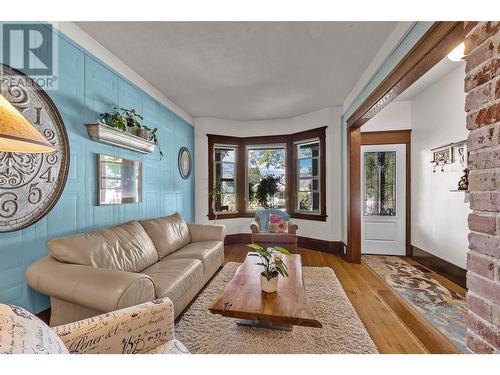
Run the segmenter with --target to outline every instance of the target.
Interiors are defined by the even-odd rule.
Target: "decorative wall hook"
[[[469,171],[468,168],[466,168],[463,170],[464,174],[460,179],[458,183],[458,190],[464,191],[468,191],[469,187],[469,183],[468,178]]]

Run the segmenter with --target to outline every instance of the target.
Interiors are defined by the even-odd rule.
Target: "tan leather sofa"
[[[51,326],[60,325],[146,302],[159,298],[168,297],[174,304],[175,318],[180,314],[208,281],[223,264],[224,254],[223,246],[225,230],[223,225],[186,224],[179,213],[171,216],[141,221],[132,221],[115,226],[77,235],[49,240],[47,246],[50,254],[29,267],[26,272],[26,279],[32,288],[50,296],[51,302]]]

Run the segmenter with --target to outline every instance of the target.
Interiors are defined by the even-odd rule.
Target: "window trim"
[[[249,187],[248,180],[248,154],[250,150],[275,149],[280,149],[284,150],[285,154],[285,195],[287,195],[287,191],[288,187],[286,185],[288,181],[287,178],[288,166],[288,162],[286,161],[287,149],[287,143],[262,144],[247,144],[245,152],[245,190],[245,212],[248,213],[255,214],[256,210],[250,209],[248,206]],[[288,201],[288,196],[286,196],[286,200]]]
[[[247,190],[245,186],[247,182],[247,146],[259,146],[284,144],[286,152],[286,169],[285,174],[287,203],[286,210],[292,218],[322,221],[326,221],[327,216],[326,211],[326,126],[321,127],[291,134],[262,136],[241,137],[207,134],[208,142],[208,190],[210,191],[214,183],[214,146],[228,146],[237,147],[235,180],[236,184],[236,202],[237,212],[225,213],[217,213],[217,219],[255,217],[255,211],[247,211]],[[297,153],[296,144],[315,139],[319,139],[320,147],[319,159],[320,163],[319,175],[320,193],[320,212],[310,212],[297,210],[296,205],[298,193],[297,178]],[[209,194],[208,201],[208,219],[213,220],[215,216],[212,210],[212,198]],[[246,176],[241,177],[242,170]]]
[[[238,145],[228,144],[214,144],[212,151],[213,155],[212,154],[213,160],[213,166],[217,163],[222,164],[234,164],[234,175],[232,179],[234,187],[234,193],[226,193],[229,194],[233,194],[235,198],[235,205],[236,211],[228,211],[226,214],[225,211],[216,211],[218,217],[219,215],[232,214],[236,214],[239,212],[237,199],[238,195],[238,183],[237,185],[238,178],[237,174],[238,150]],[[234,162],[215,161],[215,150],[218,148],[222,148],[233,149],[235,154],[234,157]],[[214,168],[213,172],[212,181],[215,181],[215,175],[216,171]],[[222,166],[222,174],[224,172]],[[224,182],[222,178],[220,182]],[[213,186],[213,182],[210,186],[211,187]],[[212,208],[212,206],[209,207]]]
[[[312,139],[299,141],[294,142],[294,146],[296,155],[296,176],[295,180],[297,196],[294,202],[295,213],[304,213],[310,215],[321,215],[322,211],[322,205],[321,198],[323,193],[321,184],[322,166],[321,156],[323,153],[321,147],[321,142],[319,137],[317,137]],[[298,194],[300,194],[300,181],[303,179],[318,180],[318,190],[316,191],[313,189],[308,191],[313,193],[317,191],[320,195],[319,209],[314,211],[300,210],[298,202]],[[300,167],[299,160],[308,160],[308,159],[312,160],[317,159],[319,164],[319,168],[317,176],[312,175],[311,177],[300,177]],[[299,158],[298,155],[299,154],[298,150],[300,146],[304,146],[319,143],[319,155],[315,157],[313,155],[309,158]]]

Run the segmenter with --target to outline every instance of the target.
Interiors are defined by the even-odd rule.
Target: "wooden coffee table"
[[[298,254],[282,255],[283,262],[288,266],[289,277],[279,277],[277,293],[263,293],[260,285],[260,274],[263,268],[255,264],[261,260],[253,256],[247,256],[244,262],[237,270],[232,279],[227,285],[223,293],[213,304],[209,309],[212,313],[221,315],[225,317],[239,318],[236,323],[240,325],[286,330],[290,330],[296,325],[321,328],[322,324],[315,318],[308,304],[303,281],[301,258]]]

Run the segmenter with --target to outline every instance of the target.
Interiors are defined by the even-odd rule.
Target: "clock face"
[[[186,147],[182,147],[179,152],[178,163],[179,171],[181,175],[182,178],[186,179],[190,176],[191,170],[191,155],[189,151]]]
[[[0,64],[1,82],[1,93],[52,145],[57,151],[44,154],[35,154],[0,152],[0,232],[7,232],[19,230],[33,224],[44,216],[53,208],[64,188],[69,168],[69,146],[66,131],[61,117],[51,99],[33,80],[21,73],[4,65]]]

